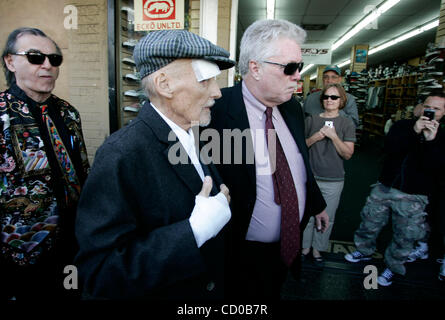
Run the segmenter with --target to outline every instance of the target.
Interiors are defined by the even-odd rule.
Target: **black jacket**
[[[439,166],[441,155],[444,137],[444,129],[439,129],[435,139],[431,141],[422,140],[423,134],[417,134],[413,129],[416,119],[398,121],[393,125],[385,139],[385,145],[384,147],[385,157],[382,171],[379,177],[379,181],[388,187],[392,187],[409,194],[430,195],[438,187],[437,176],[444,169]]]
[[[249,133],[243,143],[241,164],[235,164],[233,143],[231,153],[232,157],[231,164],[223,164],[224,151],[218,160],[217,168],[224,182],[230,190],[231,200],[232,217],[228,227],[230,234],[228,245],[229,257],[233,258],[232,254],[237,254],[237,250],[245,238],[252,215],[256,199],[256,185],[255,164],[248,164],[248,153],[253,154],[253,144]],[[305,140],[304,129],[304,117],[301,106],[293,99],[278,107],[302,155],[305,164],[307,177],[306,188],[306,205],[304,215],[300,227],[302,233],[310,217],[319,214],[326,208],[326,204],[316,183],[309,163],[308,150]],[[217,130],[221,139],[220,145],[223,146],[223,129],[238,129],[242,131],[249,128],[249,123],[247,113],[242,94],[242,87],[241,83],[233,87],[222,89],[222,98],[218,99],[212,109],[212,120],[209,126]]]
[[[97,299],[105,298],[120,299],[140,298],[194,300],[215,299],[222,298],[223,283],[222,279],[223,251],[221,233],[198,248],[188,219],[194,207],[195,197],[202,189],[202,182],[192,163],[171,165],[168,158],[169,151],[178,141],[167,141],[171,129],[150,105],[146,104],[132,123],[111,135],[99,149],[79,203],[76,227],[76,234],[80,248],[76,261],[85,297]],[[219,185],[221,181],[213,165],[209,165],[214,182]]]

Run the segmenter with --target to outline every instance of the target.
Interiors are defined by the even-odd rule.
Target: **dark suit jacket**
[[[76,261],[85,298],[115,298],[119,299],[147,297],[157,299],[177,299],[186,300],[219,299],[222,295],[223,240],[219,235],[198,248],[188,219],[194,207],[195,197],[202,189],[202,182],[192,163],[172,165],[168,159],[169,149],[180,141],[167,141],[171,129],[150,105],[146,104],[132,123],[111,135],[99,149],[79,203],[76,225],[76,235],[80,248]],[[210,164],[209,168],[215,184],[219,185],[221,181],[214,166]]]
[[[243,143],[242,152],[242,164],[234,164],[234,144],[232,144],[231,155],[232,155],[231,164],[224,164],[224,152],[221,153],[221,158],[216,159],[217,168],[224,182],[230,190],[232,215],[229,225],[230,235],[228,248],[231,254],[235,253],[246,236],[256,199],[256,185],[255,164],[246,164],[248,153],[253,154],[253,144],[249,133]],[[308,152],[304,134],[304,116],[301,107],[297,101],[292,99],[278,107],[302,155],[306,167],[307,179],[306,187],[307,193],[305,212],[300,227],[302,233],[310,217],[320,213],[325,209],[326,204],[313,176],[309,163]],[[242,88],[241,83],[233,87],[222,89],[222,98],[218,100],[212,108],[212,120],[209,127],[216,129],[220,134],[221,140],[219,144],[223,145],[224,129],[238,129],[242,131],[249,128],[248,117],[242,94]]]

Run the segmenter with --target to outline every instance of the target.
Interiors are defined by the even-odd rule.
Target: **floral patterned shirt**
[[[50,251],[53,246],[59,230],[59,221],[66,208],[77,205],[77,201],[68,201],[63,195],[66,174],[58,165],[53,146],[48,138],[48,133],[42,133],[42,120],[35,116],[40,112],[38,104],[27,97],[21,89],[14,85],[9,90],[0,93],[0,248],[0,262],[5,261],[20,265],[34,264],[43,252]],[[57,116],[56,128],[65,135],[63,143],[67,146],[69,156],[76,164],[74,173],[82,183],[85,179],[89,169],[87,154],[81,128],[80,116],[76,109],[65,101],[52,95],[45,103],[51,106],[52,110],[61,114]]]

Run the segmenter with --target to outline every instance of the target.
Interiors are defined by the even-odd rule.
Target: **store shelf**
[[[412,105],[415,103],[417,90],[417,79],[419,74],[406,75],[406,76],[390,78],[386,79],[378,79],[370,81],[371,86],[386,86],[385,97],[383,105],[383,113],[385,118],[389,118],[391,114],[395,113],[397,110],[401,110],[410,105]]]
[[[370,133],[383,136],[384,134],[384,128],[386,120],[384,114],[383,114],[368,112],[363,115],[363,130],[369,133]]]
[[[133,0],[117,0],[118,7],[116,13],[116,31],[117,35],[116,40],[116,54],[117,60],[116,74],[118,81],[117,86],[118,104],[117,108],[118,112],[118,124],[119,128],[123,127],[137,117],[138,112],[129,112],[124,110],[124,108],[130,106],[136,106],[141,103],[142,97],[136,96],[129,96],[125,95],[125,92],[131,90],[138,91],[140,88],[140,81],[130,79],[125,76],[130,74],[137,75],[137,71],[136,66],[132,63],[133,59],[133,48],[127,42],[135,42],[142,38],[147,32],[138,32],[134,31],[134,14],[133,14],[127,10],[122,10],[122,8],[134,8]],[[137,110],[137,108],[133,107],[132,110]]]
[[[117,127],[119,129],[126,125],[136,118],[146,97],[141,94],[141,84],[133,58],[133,51],[136,43],[148,33],[148,31],[134,31],[134,0],[115,0],[116,7],[114,20],[115,24],[115,50],[116,64],[115,68],[116,80],[116,97]],[[189,1],[186,0],[184,5],[185,13],[185,20],[184,27],[188,30],[190,26],[190,21],[191,17],[189,12],[190,8]],[[133,94],[128,96],[130,89]]]

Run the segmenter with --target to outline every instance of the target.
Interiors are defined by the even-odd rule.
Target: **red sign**
[[[169,20],[176,19],[176,0],[152,1],[154,0],[143,0],[143,14],[142,18],[144,21],[165,20]]]
[[[135,31],[169,30],[170,29],[184,29],[184,0],[159,0],[155,1],[151,0],[134,0],[134,21]]]
[[[304,82],[302,81],[298,81],[297,84],[297,86],[294,91],[294,94],[301,93],[303,93],[303,86]]]

